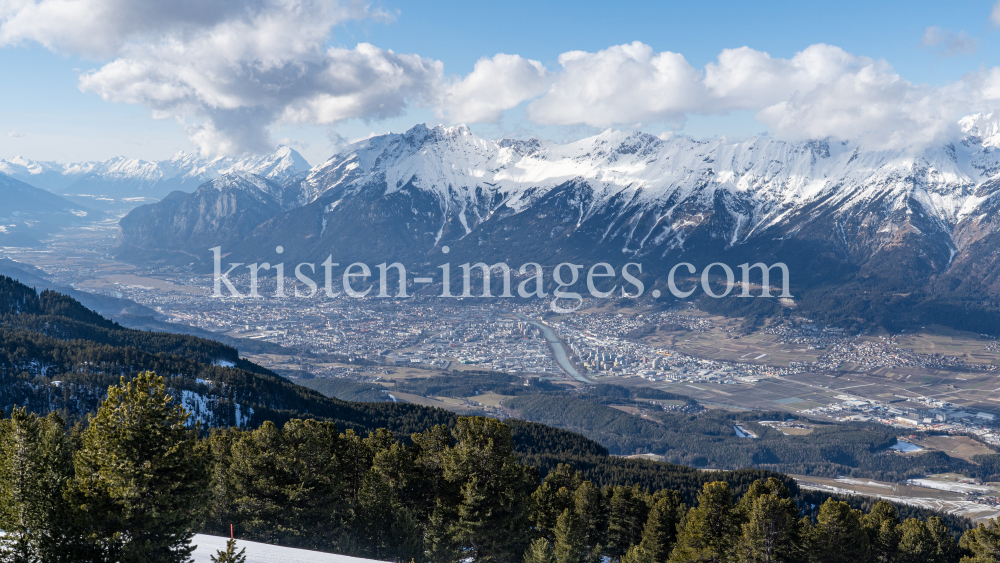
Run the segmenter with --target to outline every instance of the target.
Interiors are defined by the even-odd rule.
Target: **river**
[[[576,380],[588,384],[593,383],[581,374],[575,367],[569,359],[568,355],[562,343],[554,332],[547,326],[520,314],[515,315],[522,321],[532,325],[540,329],[544,337],[547,341],[554,354],[558,365],[569,375]]]

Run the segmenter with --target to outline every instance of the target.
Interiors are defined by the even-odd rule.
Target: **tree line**
[[[462,561],[545,563],[590,563],[607,560],[619,563],[755,562],[959,562],[998,561],[1000,527],[995,521],[967,532],[957,544],[940,518],[901,519],[893,506],[881,501],[866,513],[831,498],[818,507],[795,500],[783,480],[773,477],[756,479],[739,494],[724,480],[705,482],[692,503],[680,491],[621,484],[599,486],[568,464],[558,465],[540,480],[537,468],[518,462],[511,427],[495,419],[460,416],[452,427],[437,425],[400,440],[385,428],[361,436],[349,430],[341,433],[330,421],[292,419],[279,426],[267,421],[254,430],[216,429],[206,435],[173,400],[162,377],[148,371],[111,387],[97,412],[68,431],[57,412],[43,418],[18,407],[0,426],[0,558],[21,562],[189,562],[194,532],[225,534],[231,527],[244,539],[392,561],[439,563]]]

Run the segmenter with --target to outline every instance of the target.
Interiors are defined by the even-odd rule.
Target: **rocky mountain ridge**
[[[781,262],[788,264],[801,307],[828,308],[831,300],[840,307],[878,309],[888,316],[892,307],[937,307],[945,301],[966,314],[970,306],[991,308],[999,291],[992,266],[997,245],[1000,174],[1000,126],[991,114],[964,118],[965,138],[914,154],[900,151],[869,151],[852,141],[819,140],[793,143],[759,136],[735,142],[720,139],[701,141],[685,137],[658,138],[644,133],[610,131],[566,145],[536,140],[482,140],[464,126],[431,128],[419,125],[402,134],[386,134],[352,144],[310,171],[283,206],[273,206],[271,216],[248,232],[240,228],[238,236],[214,235],[212,246],[224,246],[231,261],[253,262],[273,258],[273,248],[284,246],[286,261],[320,262],[329,255],[341,263],[397,261],[436,265],[443,245],[451,249],[450,261],[503,262],[516,266],[529,260],[551,266],[564,261],[642,263],[650,283],[663,285],[666,271],[682,260],[701,268],[710,263]],[[150,229],[148,220],[127,228],[123,220],[123,246],[130,256],[155,255],[146,244],[170,236]],[[205,268],[210,257],[206,247],[184,250]],[[174,215],[163,205],[147,212]]]
[[[21,157],[0,160],[0,172],[20,181],[61,194],[99,196],[109,196],[115,198],[129,198],[148,197],[158,199],[175,190],[192,191],[203,183],[232,172],[243,172],[257,175],[282,185],[301,180],[310,168],[309,163],[292,148],[280,145],[273,153],[261,156],[204,158],[196,153],[179,152],[168,160],[154,161],[117,157],[104,161],[63,164],[55,162],[29,160]]]

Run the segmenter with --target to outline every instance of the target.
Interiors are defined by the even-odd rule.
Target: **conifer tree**
[[[860,511],[854,510],[846,503],[829,498],[820,508],[816,524],[813,528],[810,540],[810,560],[814,563],[856,563],[867,559],[869,551],[868,537],[861,524]]]
[[[579,516],[574,509],[568,508],[559,516],[554,532],[555,537],[554,554],[556,563],[583,563],[588,551],[585,544],[586,532],[584,525]]]
[[[630,546],[638,544],[641,540],[649,510],[646,493],[636,485],[632,487],[619,486],[613,487],[610,492],[606,554],[613,559],[617,559],[624,555]]]
[[[572,507],[576,504],[575,493],[582,483],[582,479],[572,466],[560,463],[543,480],[541,485],[532,493],[531,497],[534,508],[536,528],[545,535],[549,540],[553,540],[552,532],[555,527],[557,518],[568,508]]]
[[[556,563],[554,552],[551,544],[546,538],[538,538],[531,543],[526,551],[523,559],[524,563]]]
[[[599,551],[604,540],[603,536],[607,526],[604,511],[602,491],[589,481],[582,481],[573,496],[573,503],[572,508],[579,516],[584,534],[584,543],[588,549]]]
[[[934,556],[927,561],[930,563],[956,563],[960,557],[960,550],[953,538],[944,522],[940,517],[932,516],[927,519],[926,525],[935,546],[934,552]]]
[[[892,563],[896,558],[900,537],[899,520],[898,511],[888,502],[880,499],[861,520],[869,539],[870,549],[870,556],[872,563]]]
[[[510,428],[498,420],[482,417],[460,417],[452,431],[457,443],[444,452],[442,458],[445,479],[460,486],[460,500],[457,507],[457,519],[451,529],[451,535],[460,544],[472,550],[469,554],[479,561],[509,561],[519,556],[527,546],[527,539],[530,526],[527,499],[535,481],[528,468],[519,464],[513,449]]]
[[[402,505],[388,481],[378,471],[372,470],[366,477],[355,503],[355,517],[351,524],[353,540],[356,546],[351,550],[352,554],[372,559],[390,561],[406,561],[423,555],[421,531],[417,522],[410,511]]]
[[[1000,525],[995,518],[990,518],[987,526],[980,522],[977,527],[965,532],[960,539],[959,546],[971,554],[962,558],[962,563],[995,563],[1000,560]]]
[[[168,394],[162,378],[151,372],[144,372],[128,383],[122,377],[120,385],[109,388],[107,397],[83,434],[82,446],[74,458],[76,476],[69,488],[68,497],[83,511],[90,538],[100,551],[100,560],[124,563],[162,563],[187,562],[193,549],[190,544],[194,529],[209,497],[208,449],[197,438],[197,428],[187,428],[188,413]]]
[[[917,519],[909,518],[900,527],[900,538],[896,559],[897,563],[928,563],[936,557],[936,546],[934,540],[924,522]]]
[[[793,500],[769,493],[758,496],[749,506],[747,520],[743,525],[739,544],[740,560],[749,563],[771,563],[793,561],[798,556],[797,533],[797,508]]]
[[[670,563],[682,563],[707,561],[713,563],[731,562],[735,554],[736,540],[741,526],[732,502],[732,493],[727,482],[713,482],[705,484],[698,498],[698,505],[686,513],[679,527],[677,541],[669,559]]]
[[[620,563],[655,563],[651,553],[641,545],[635,545],[630,548],[620,560]]]
[[[74,548],[79,547],[79,539],[69,527],[69,505],[63,501],[63,489],[72,475],[71,447],[65,431],[65,424],[58,414],[52,413],[46,418],[41,418],[23,408],[15,408],[10,418],[0,423],[0,528],[6,532],[0,539],[0,559],[27,563],[37,561],[53,562],[74,560]]]
[[[210,555],[210,560],[214,563],[246,563],[245,547],[238,552],[236,550],[236,543],[235,539],[228,539],[225,551],[219,549],[215,555]]]
[[[679,493],[675,491],[660,491],[653,496],[654,503],[649,513],[644,529],[640,545],[644,556],[653,563],[666,563],[676,542],[677,526],[680,522],[686,508]],[[632,556],[638,557],[639,553]]]

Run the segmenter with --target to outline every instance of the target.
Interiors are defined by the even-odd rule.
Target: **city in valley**
[[[212,276],[176,269],[145,270],[113,260],[114,226],[111,222],[58,236],[45,248],[4,248],[3,257],[41,269],[54,285],[127,299],[156,311],[165,322],[252,342],[274,343],[267,353],[244,353],[268,367],[294,378],[346,378],[383,383],[390,391],[393,379],[419,377],[454,371],[488,370],[561,381],[576,385],[605,382],[656,387],[689,396],[706,405],[786,411],[839,420],[870,420],[901,427],[969,432],[1000,445],[1000,432],[994,433],[994,418],[1000,418],[1000,342],[979,335],[930,326],[916,334],[846,334],[842,329],[820,325],[791,312],[785,319],[746,330],[740,320],[707,314],[686,303],[671,309],[651,300],[588,299],[576,313],[557,315],[550,310],[548,300],[408,298],[349,297],[271,298],[262,278],[261,298],[212,297]]]
[[[114,223],[109,223],[64,233],[41,248],[4,248],[0,257],[40,270],[52,285],[131,301],[152,310],[163,326],[232,341],[250,359],[296,381],[337,378],[380,385],[387,398],[503,417],[512,414],[504,408],[505,396],[435,397],[393,391],[399,381],[450,374],[499,372],[578,387],[598,383],[653,387],[689,397],[708,408],[784,411],[818,424],[836,421],[872,421],[900,428],[955,435],[972,454],[992,451],[977,441],[1000,447],[1000,342],[980,335],[931,326],[913,334],[850,334],[797,315],[791,301],[787,317],[749,328],[739,319],[712,315],[685,304],[670,307],[653,300],[588,299],[574,314],[554,314],[545,300],[345,297],[278,299],[262,289],[260,298],[212,297],[212,276],[179,269],[143,269],[113,260]],[[977,506],[995,513],[993,494],[1000,498],[1000,489],[945,477],[923,483],[893,484],[893,494],[874,481],[854,483],[851,479],[802,478],[803,487],[916,499],[910,501],[982,518]],[[901,456],[924,450],[948,451],[955,443],[916,438],[916,434],[902,446]],[[773,422],[788,434],[808,433],[810,424]]]

